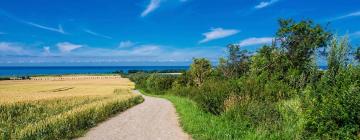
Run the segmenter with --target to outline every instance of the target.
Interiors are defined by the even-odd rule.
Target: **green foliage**
[[[306,112],[306,117],[307,121],[304,135],[308,137],[319,137],[325,139],[340,139],[338,138],[347,139],[355,139],[360,131],[360,66],[355,67],[347,65],[348,49],[347,39],[345,37],[339,44],[335,38],[332,42],[328,58],[329,68],[319,83],[309,87],[304,91],[305,95],[303,101]]]
[[[218,115],[225,111],[224,102],[230,95],[238,93],[237,84],[231,81],[211,80],[212,81],[208,81],[201,86],[197,95],[195,95],[194,100],[198,103],[199,107],[203,109],[204,111],[209,112],[213,114]]]
[[[172,85],[176,78],[176,77],[172,75],[160,74],[154,73],[156,74],[152,74],[147,78],[146,83],[146,88],[150,93],[157,94],[164,94],[165,92],[166,91],[172,88]]]
[[[147,87],[147,80],[150,75],[151,74],[140,72],[139,73],[135,73],[127,75],[123,75],[128,78],[132,81],[136,83],[135,88],[142,89]]]
[[[355,54],[355,58],[359,63],[360,61],[360,48],[359,46],[356,50]]]
[[[220,58],[219,60],[219,64],[217,68],[222,74],[224,76],[228,78],[237,78],[245,74],[249,69],[249,64],[250,62],[249,57],[246,50],[240,50],[240,46],[235,44],[231,44],[229,45],[228,46],[228,55],[229,55],[227,59],[223,58]]]
[[[307,20],[296,22],[292,20],[279,20],[280,27],[276,34],[275,41],[270,45],[266,45],[261,48],[253,55],[249,56],[246,51],[240,51],[239,45],[229,45],[228,58],[220,58],[218,66],[213,69],[208,59],[193,59],[190,70],[164,84],[172,85],[172,88],[160,86],[153,74],[148,79],[145,88],[149,89],[157,87],[162,87],[153,91],[166,94],[162,97],[170,99],[175,105],[181,117],[182,125],[186,131],[191,133],[195,139],[360,139],[360,66],[349,65],[349,43],[346,37],[339,41],[335,38],[329,42],[331,34],[319,25]],[[318,70],[315,59],[316,51],[328,46],[328,70]],[[360,59],[360,51],[358,47],[356,58]]]
[[[172,86],[177,87],[183,87],[194,86],[194,83],[192,79],[191,75],[189,71],[185,71],[187,72],[183,72],[181,75],[180,74],[174,82],[174,85]]]
[[[204,82],[207,77],[211,74],[211,70],[212,68],[211,64],[209,60],[204,58],[195,58],[194,60],[193,58],[193,63],[191,64],[190,69],[189,71],[196,86],[201,86]]]
[[[331,44],[329,47],[328,61],[328,69],[327,73],[329,77],[329,78],[333,79],[337,75],[340,70],[346,68],[348,62],[349,46],[347,37],[345,37],[339,42],[338,43],[337,38],[333,38],[332,42],[331,40]]]
[[[306,70],[306,65],[310,62],[313,55],[316,49],[326,47],[328,41],[331,34],[321,27],[321,25],[316,25],[310,20],[304,20],[297,23],[291,19],[287,20],[281,19],[279,22],[280,28],[276,34],[276,38],[280,43],[281,48],[284,52],[286,56],[290,61],[291,67],[301,70]]]
[[[335,77],[331,78],[328,72],[321,81],[317,84],[315,86],[309,87],[304,91],[306,96],[303,100],[305,110],[307,110],[306,115],[307,122],[306,126],[306,130],[305,134],[310,137],[320,137],[324,139],[328,139],[333,138],[355,139],[358,134],[360,130],[360,69],[358,66],[357,68],[347,67],[348,70],[340,69]]]

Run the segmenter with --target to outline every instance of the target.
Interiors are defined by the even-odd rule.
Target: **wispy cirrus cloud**
[[[26,25],[41,29],[49,31],[56,32],[62,34],[66,34],[66,33],[63,28],[61,24],[60,25],[59,23],[57,28],[43,25],[41,24],[36,23],[25,20],[12,15],[13,14],[11,14],[0,9],[0,15],[3,15],[20,23],[26,24]]]
[[[270,43],[272,42],[274,38],[270,37],[260,37],[262,38],[250,37],[252,38],[248,38],[243,40],[238,44],[242,47],[257,45],[261,45]]]
[[[203,37],[204,35],[205,37],[204,39],[199,41],[199,43],[203,43],[214,40],[223,38],[231,36],[236,34],[240,32],[239,30],[234,29],[230,29],[216,28],[212,28],[210,32],[203,33]]]
[[[57,43],[56,45],[61,53],[68,53],[74,50],[85,46],[81,45],[73,44],[72,43],[66,42],[59,42],[61,43]]]
[[[280,0],[271,0],[269,1],[263,1],[258,4],[253,8],[257,9],[261,9],[269,6],[279,1]]]
[[[360,11],[355,11],[357,12],[353,12],[337,17],[330,20],[332,21],[339,20],[347,18],[360,16]]]
[[[63,29],[62,25],[60,24],[59,23],[58,28],[55,28],[46,26],[31,22],[25,21],[22,22],[24,23],[31,26],[42,29],[50,31],[59,33],[63,34],[67,34],[66,33]]]
[[[139,16],[144,17],[146,16],[160,7],[161,3],[165,2],[167,0],[150,0],[148,4],[144,10],[141,14],[141,15]],[[178,0],[179,2],[184,3],[188,1],[189,0]]]
[[[141,13],[141,17],[143,17],[147,16],[147,15],[155,10],[160,7],[160,2],[161,4],[162,0],[150,0],[150,1],[145,10]]]
[[[98,33],[88,29],[84,29],[84,33],[85,32],[91,35],[103,38],[108,39],[112,39],[112,37]]]

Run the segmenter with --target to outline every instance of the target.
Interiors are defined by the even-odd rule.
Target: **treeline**
[[[234,127],[240,131],[249,131],[242,134],[254,133],[270,139],[360,139],[360,66],[358,65],[360,57],[360,49],[354,52],[351,51],[347,37],[337,37],[323,27],[308,20],[298,22],[281,19],[279,23],[279,28],[271,45],[266,45],[257,50],[255,54],[251,55],[246,50],[241,50],[239,45],[234,44],[228,45],[228,57],[219,59],[220,64],[213,68],[209,60],[202,58],[195,58],[188,71],[176,76],[153,73],[134,73],[127,76],[136,83],[136,87],[145,91],[150,94],[166,94],[179,96],[191,99],[204,111],[225,118],[235,124],[240,124],[244,128]],[[327,70],[320,70],[315,62],[318,55],[326,56],[328,68]],[[232,136],[238,138],[236,134],[223,134]]]
[[[112,72],[115,74],[127,74],[142,73],[181,73],[186,71],[187,70],[179,69],[168,69],[166,70],[126,70],[128,71],[124,70],[119,70]]]

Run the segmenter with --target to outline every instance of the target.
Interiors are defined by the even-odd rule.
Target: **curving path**
[[[179,125],[175,109],[170,101],[164,99],[152,97],[144,96],[145,101],[142,103],[133,107],[106,121],[93,128],[83,137],[79,138],[79,140],[145,140],[188,140],[192,138],[188,134],[184,133]],[[140,91],[134,90],[134,94],[140,94]]]

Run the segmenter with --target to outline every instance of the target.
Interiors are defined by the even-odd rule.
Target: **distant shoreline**
[[[143,72],[141,71],[148,72],[173,73],[178,73],[185,70],[189,70],[189,66],[0,66],[0,77],[4,78],[5,77],[10,77],[33,76],[44,76],[51,75],[49,76],[64,75],[80,75],[78,74],[87,75],[104,75],[113,74],[128,73]]]

